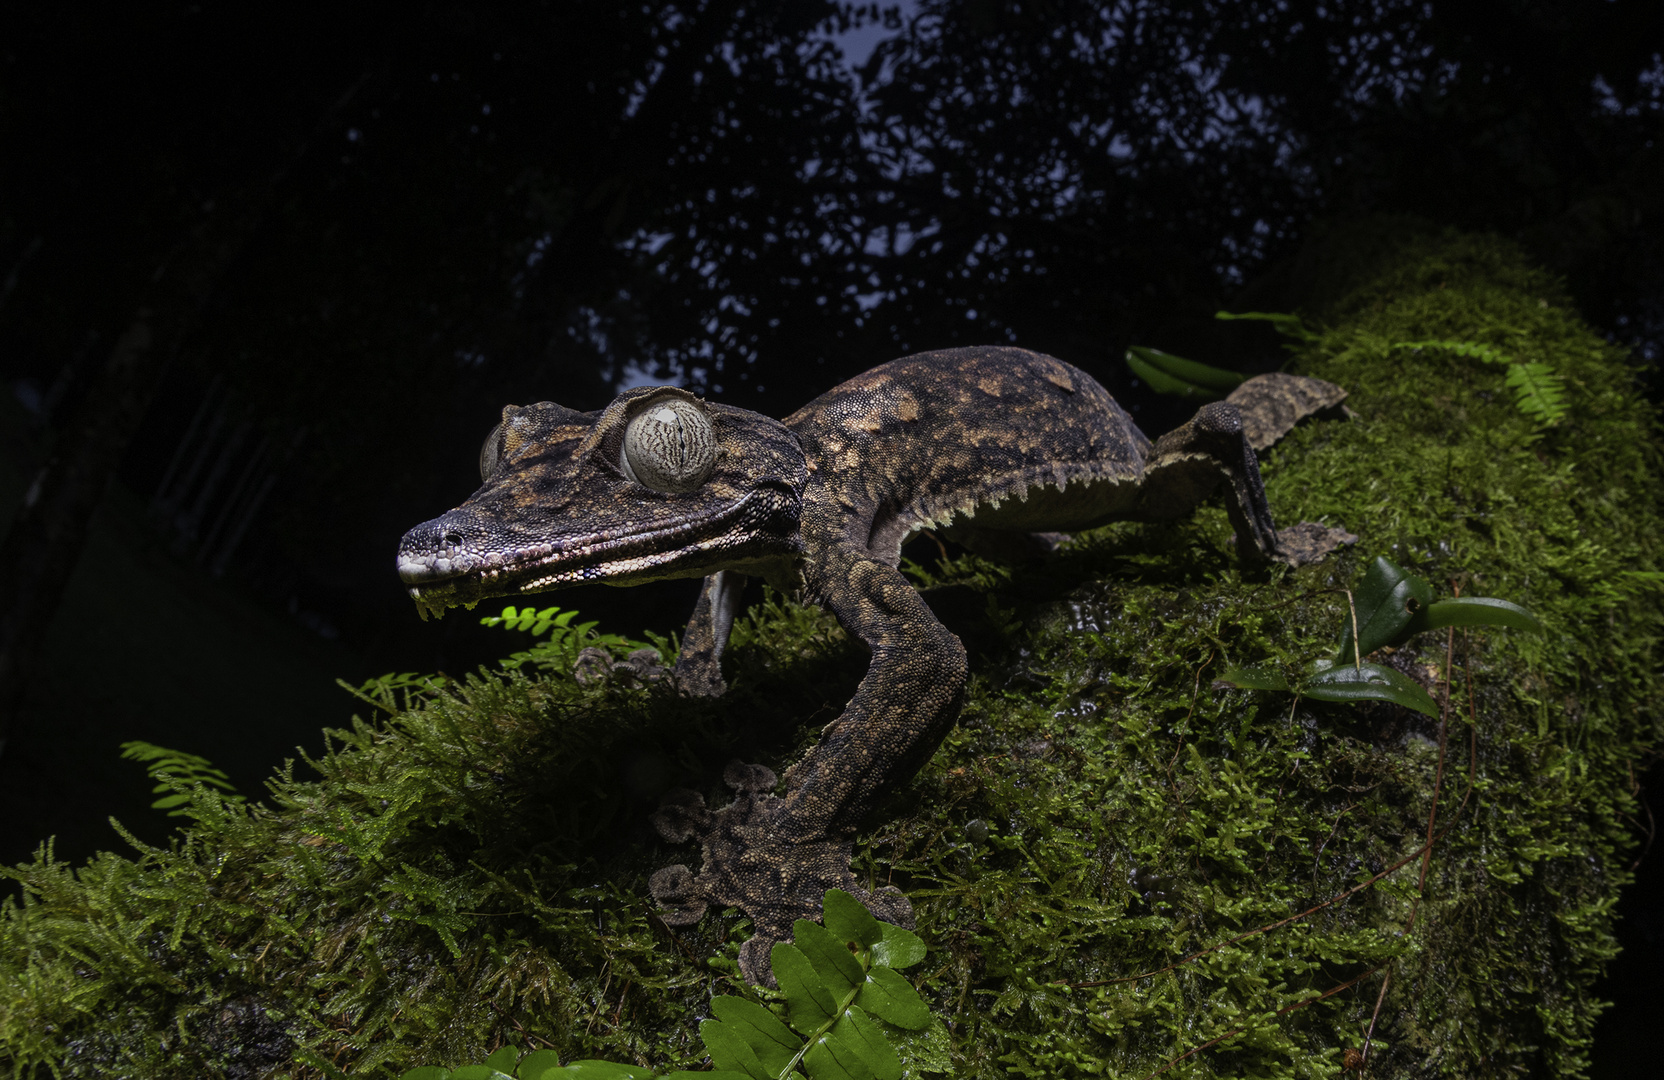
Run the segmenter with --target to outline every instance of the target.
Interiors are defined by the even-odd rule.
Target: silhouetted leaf
[[[1298,315],[1289,313],[1249,312],[1233,313],[1221,310],[1216,312],[1215,318],[1219,320],[1250,320],[1270,322],[1281,334],[1308,342],[1317,340],[1321,335],[1309,329]]]
[[[1244,381],[1244,376],[1144,346],[1129,346],[1124,358],[1131,370],[1154,391],[1188,397],[1222,397]]]

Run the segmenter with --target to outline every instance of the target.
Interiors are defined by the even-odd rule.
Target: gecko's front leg
[[[899,890],[888,887],[868,892],[850,872],[855,827],[885,794],[914,775],[933,752],[958,715],[968,668],[963,646],[935,617],[899,571],[866,557],[834,553],[816,562],[806,581],[810,595],[832,610],[847,630],[865,640],[873,653],[868,671],[846,710],[825,732],[819,744],[787,774],[784,796],[774,796],[775,775],[762,766],[731,763],[723,778],[737,793],[731,804],[712,812],[695,792],[674,791],[654,819],[659,831],[670,841],[700,840],[704,863],[697,875],[684,866],[662,868],[649,883],[667,923],[685,925],[698,921],[708,904],[738,907],[752,917],[755,934],[740,950],[741,975],[754,983],[773,984],[766,959],[774,941],[789,939],[796,918],[817,919],[827,888],[848,890],[884,921],[911,926],[911,905]]]

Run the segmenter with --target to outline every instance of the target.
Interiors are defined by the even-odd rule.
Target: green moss
[[[1281,520],[1324,519],[1360,534],[1357,548],[1312,569],[1245,577],[1235,569],[1222,509],[1173,526],[1106,528],[1042,565],[1014,570],[963,558],[938,570],[927,595],[973,649],[975,680],[963,720],[922,775],[871,825],[857,867],[910,893],[931,955],[913,973],[951,1035],[955,1076],[1143,1076],[1192,1050],[1166,1076],[1333,1077],[1373,1023],[1378,1074],[1581,1076],[1598,1007],[1590,988],[1612,950],[1611,907],[1626,876],[1631,761],[1659,741],[1659,483],[1653,424],[1623,358],[1581,324],[1552,280],[1496,240],[1413,231],[1389,222],[1330,237],[1330,293],[1306,313],[1330,328],[1297,365],[1349,387],[1354,419],[1306,424],[1266,459],[1267,486]],[[251,810],[199,792],[196,824],[171,849],[13,868],[27,898],[0,917],[0,1061],[19,1076],[386,1075],[417,1064],[475,1062],[503,1042],[666,1067],[694,1067],[712,993],[753,993],[732,976],[745,921],[731,912],[674,933],[653,918],[644,878],[659,865],[695,856],[655,840],[646,822],[659,790],[690,779],[711,787],[727,756],[790,757],[845,701],[865,660],[824,614],[770,600],[738,627],[731,696],[716,704],[682,702],[650,690],[582,690],[569,680],[487,673],[405,704],[386,694],[377,717],[337,733],[309,782],[282,776]],[[1550,629],[1541,637],[1507,631],[1459,633],[1442,791],[1437,723],[1389,706],[1336,707],[1210,685],[1227,663],[1296,663],[1333,651],[1349,585],[1382,553],[1439,585],[1525,603]],[[1455,355],[1391,349],[1396,342],[1439,338],[1485,343],[1564,374],[1571,410],[1556,428],[1541,430],[1514,408],[1500,369]],[[1446,672],[1446,639],[1429,634],[1391,657],[1400,670],[1438,678]],[[1436,801],[1438,838],[1423,874],[1419,851]]]

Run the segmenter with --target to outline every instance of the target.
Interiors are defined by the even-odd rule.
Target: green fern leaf
[[[796,946],[809,960],[822,985],[828,989],[834,997],[844,997],[865,982],[865,974],[861,965],[849,948],[822,925],[804,920],[797,920],[794,926],[794,939]]]
[[[1439,339],[1393,343],[1392,349],[1440,349],[1493,364],[1505,364],[1509,368],[1505,384],[1515,392],[1515,403],[1520,412],[1546,427],[1556,425],[1567,410],[1563,378],[1547,365],[1539,362],[1516,362],[1494,347],[1480,343]]]
[[[793,945],[779,941],[771,949],[771,966],[781,989],[786,994],[789,1023],[800,1032],[812,1032],[838,1016],[838,1010],[828,989],[821,981],[814,967],[805,954]]]
[[[749,1036],[754,1029],[747,1030],[725,1022],[707,1019],[699,1024],[699,1031],[712,1061],[718,1068],[738,1071],[754,1080],[772,1080],[795,1059],[801,1041],[793,1037],[791,1048],[784,1061],[774,1064],[771,1050],[771,1064],[765,1064]],[[773,1039],[761,1040],[766,1047],[771,1047]]]
[[[1529,362],[1511,364],[1505,384],[1516,392],[1516,404],[1520,411],[1536,419],[1545,426],[1557,424],[1567,410],[1563,379],[1545,364]]]
[[[899,1057],[877,1024],[859,1007],[851,1005],[825,1041],[841,1064],[852,1058],[861,1062],[877,1080],[901,1080],[903,1068]],[[809,1064],[809,1057],[806,1053],[805,1060]]]
[[[1316,341],[1322,335],[1307,327],[1298,314],[1286,313],[1254,312],[1233,313],[1221,310],[1216,312],[1215,318],[1219,320],[1246,320],[1265,321],[1271,323],[1278,332],[1304,342]]]
[[[1486,363],[1505,364],[1510,362],[1507,356],[1494,347],[1482,343],[1453,340],[1440,339],[1393,343],[1392,349],[1437,349],[1454,353],[1461,356],[1478,359]]]
[[[824,928],[842,941],[864,950],[872,948],[884,940],[883,925],[852,895],[842,890],[835,889],[827,891],[824,903]],[[899,966],[892,963],[887,966]]]
[[[922,961],[926,954],[926,947],[922,939],[909,930],[885,922],[880,925],[882,940],[872,948],[872,965],[896,969],[904,969]]]
[[[867,980],[855,1002],[871,1015],[899,1027],[915,1030],[921,1029],[928,1025],[930,1017],[929,1011],[912,985],[892,969],[877,966],[868,972]]]
[[[757,1003],[735,996],[723,996],[712,999],[712,1012],[717,1019],[702,1022],[700,1032],[712,1054],[712,1060],[720,1065],[712,1035],[725,1040],[738,1037],[751,1049],[769,1077],[777,1077],[790,1065],[802,1047],[802,1040],[768,1010]],[[707,1031],[707,1025],[726,1027],[726,1031]]]

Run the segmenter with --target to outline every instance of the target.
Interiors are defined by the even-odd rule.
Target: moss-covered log
[[[1333,1077],[1368,1043],[1371,1075],[1580,1076],[1599,1006],[1591,985],[1615,947],[1609,923],[1631,844],[1632,763],[1659,740],[1660,488],[1654,423],[1624,358],[1578,320],[1555,283],[1502,242],[1378,224],[1331,237],[1309,264],[1309,324],[1325,328],[1294,366],[1348,387],[1353,417],[1306,424],[1267,457],[1267,488],[1281,519],[1340,523],[1361,537],[1347,552],[1299,572],[1239,573],[1221,508],[1173,525],[1106,528],[1045,563],[1013,570],[962,557],[920,583],[974,655],[975,684],[961,723],[923,774],[869,825],[858,866],[911,895],[930,957],[911,971],[942,1024],[903,1046],[917,1074],[1142,1077],[1173,1061],[1169,1076]],[[731,695],[716,704],[682,701],[657,689],[582,688],[567,677],[490,672],[423,693],[371,691],[386,707],[337,735],[314,780],[276,779],[263,804],[246,810],[199,791],[193,824],[171,850],[12,868],[27,897],[0,918],[0,1065],[18,1076],[388,1076],[412,1065],[475,1062],[503,1042],[666,1067],[698,1067],[697,1024],[713,994],[757,994],[733,976],[743,918],[715,912],[689,933],[656,921],[644,881],[655,867],[695,856],[656,841],[646,821],[658,793],[677,782],[715,789],[726,758],[789,759],[845,701],[865,661],[827,617],[770,599],[737,628]],[[1228,664],[1299,665],[1334,653],[1351,586],[1374,556],[1388,555],[1438,587],[1524,603],[1548,628],[1426,634],[1383,659],[1450,702],[1446,724],[1391,705],[1332,705],[1213,685]],[[1454,349],[1401,347],[1430,339],[1487,346],[1516,363],[1542,363],[1563,379],[1567,411],[1553,427],[1519,410],[1506,366]]]

